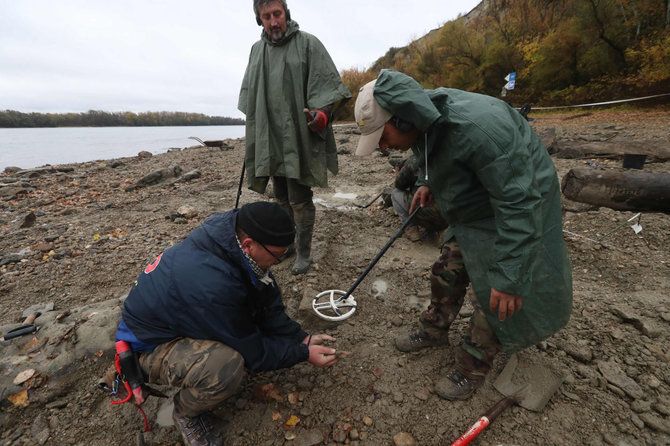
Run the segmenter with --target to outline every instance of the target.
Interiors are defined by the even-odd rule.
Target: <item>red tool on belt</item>
[[[128,342],[124,341],[117,341],[115,344],[116,348],[115,363],[119,376],[124,378],[123,382],[128,394],[125,399],[117,401],[111,401],[113,405],[127,402],[134,396],[137,405],[141,405],[145,400],[142,390],[144,379],[138,362]]]

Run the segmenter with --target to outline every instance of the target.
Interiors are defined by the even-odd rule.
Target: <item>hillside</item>
[[[558,2],[543,0],[484,0],[466,15],[449,22],[404,47],[390,49],[367,70],[343,70],[343,79],[353,93],[366,82],[376,78],[380,69],[389,68],[408,73],[426,88],[449,87],[500,97],[508,73],[516,72],[516,87],[507,93],[505,100],[518,107],[527,102],[536,106],[571,105],[670,93],[670,1],[646,0],[570,0]],[[667,96],[656,101],[645,102],[641,105],[667,103]],[[352,119],[353,104],[348,105],[346,119]]]

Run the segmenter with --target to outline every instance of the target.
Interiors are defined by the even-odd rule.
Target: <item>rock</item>
[[[624,391],[629,396],[635,399],[642,399],[645,395],[642,389],[634,380],[627,376],[618,364],[612,361],[598,361],[597,364],[599,370],[607,381]]]
[[[147,151],[140,151],[137,156],[141,159],[145,159],[153,157],[153,155],[151,152]]]
[[[670,402],[667,397],[660,397],[656,402],[652,404],[652,408],[657,412],[661,414],[666,416],[670,416]]]
[[[414,392],[414,396],[419,399],[419,400],[424,401],[428,400],[430,396],[430,390],[426,388],[422,388]]]
[[[646,425],[655,430],[666,434],[670,435],[670,423],[666,420],[654,415],[651,413],[644,413],[639,415],[639,417]]]
[[[560,346],[568,355],[579,361],[583,363],[589,363],[593,358],[593,354],[591,349],[586,345],[579,345],[571,343],[566,343]]]
[[[27,228],[31,227],[35,224],[36,220],[36,216],[34,212],[31,212],[25,216],[22,221],[19,227],[20,228]]]
[[[192,206],[188,205],[184,205],[179,207],[176,211],[179,215],[188,219],[196,217],[198,215],[198,211]]]
[[[366,426],[371,427],[374,423],[372,419],[368,416],[364,416],[362,421]]]
[[[188,172],[182,176],[182,177],[175,181],[177,183],[181,183],[190,181],[201,177],[202,174],[198,169]]]
[[[619,305],[611,309],[611,312],[622,319],[625,323],[630,323],[643,333],[646,336],[650,338],[655,338],[660,336],[664,332],[662,327],[657,324],[656,321],[649,318],[642,317],[636,314],[627,306]]]
[[[17,385],[21,385],[22,384],[26,381],[33,377],[35,373],[35,369],[31,368],[23,371],[18,374],[13,380],[13,384]]]
[[[3,172],[13,174],[11,173],[16,173],[22,170],[20,167],[12,166],[6,166]]]
[[[123,189],[127,192],[133,191],[138,188],[162,184],[166,183],[182,175],[182,168],[176,165],[173,165],[168,168],[158,169],[143,177],[135,183]]]
[[[405,432],[401,432],[393,436],[394,446],[417,446],[417,442],[409,433]]]
[[[332,438],[335,442],[340,443],[344,443],[347,439],[347,431],[340,427],[338,427],[333,430],[332,434]]]
[[[651,402],[642,400],[635,400],[631,405],[631,410],[632,410],[637,413],[641,413],[648,412],[651,410]]]
[[[12,200],[17,198],[18,194],[25,194],[29,192],[29,188],[21,186],[0,186],[0,197],[4,200]]]
[[[45,303],[41,303],[33,305],[25,309],[22,314],[22,317],[25,318],[32,314],[37,313],[45,314],[46,313],[54,310],[55,307],[54,302],[49,302]]]

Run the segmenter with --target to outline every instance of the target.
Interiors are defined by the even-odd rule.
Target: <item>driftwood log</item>
[[[670,214],[670,174],[664,173],[650,173],[639,171],[611,171],[582,168],[576,168],[569,171],[562,179],[562,191],[567,199],[623,211],[644,211],[659,212]]]
[[[646,155],[651,159],[658,161],[666,161],[670,160],[670,142],[652,141],[638,140],[640,141],[610,141],[583,143],[576,145],[563,142],[559,143],[553,145],[549,152],[557,155],[558,158],[586,158],[590,156],[598,156],[603,157],[608,156],[617,157],[626,154],[635,154]]]

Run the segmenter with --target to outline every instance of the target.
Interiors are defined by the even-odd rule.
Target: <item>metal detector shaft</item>
[[[242,190],[243,180],[245,171],[246,161],[246,159],[243,163],[242,169],[239,182],[235,207],[236,210],[239,206],[239,203]]]
[[[351,294],[367,275],[396,239],[401,236],[404,231],[409,225],[413,218],[419,211],[421,209],[418,205],[417,207],[412,213],[407,220],[402,226],[391,238],[372,261],[361,275],[347,292],[339,299],[343,300],[347,299]]]

